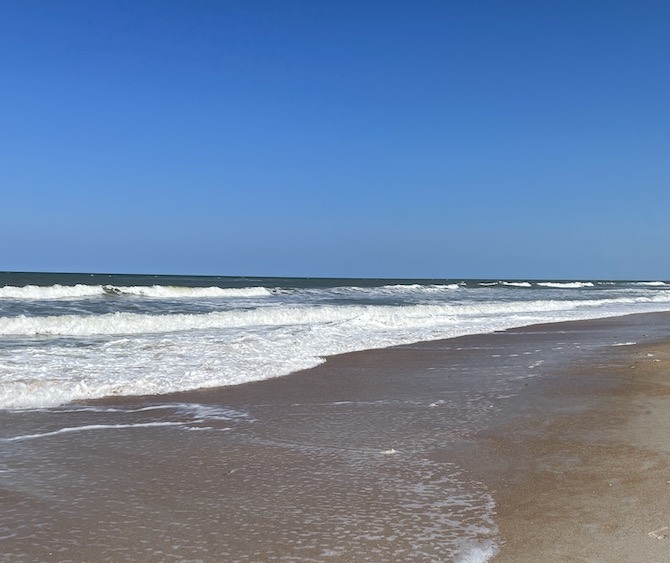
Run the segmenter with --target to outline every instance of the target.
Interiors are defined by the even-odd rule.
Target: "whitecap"
[[[590,287],[594,287],[594,283],[590,282],[580,282],[577,281],[573,282],[537,282],[537,285],[541,287],[553,288],[564,289],[576,289]]]

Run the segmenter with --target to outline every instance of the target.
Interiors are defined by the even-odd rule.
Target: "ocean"
[[[57,406],[71,401],[115,395],[158,394],[205,387],[227,386],[275,377],[320,364],[324,357],[341,353],[488,332],[537,323],[614,316],[628,313],[670,310],[670,284],[663,281],[468,280],[346,279],[106,275],[94,274],[0,273],[0,408],[15,409]]]
[[[498,333],[515,327],[670,310],[670,285],[667,281],[404,279],[349,279],[0,273],[0,485],[8,493],[0,536],[8,560],[42,560],[56,550],[66,559],[81,560],[94,539],[101,560],[227,560],[486,561],[499,551],[494,493],[470,470],[480,462],[463,462],[475,436],[519,397],[528,380],[545,375],[572,350],[633,344],[641,334],[653,336],[646,324],[610,332],[527,329]],[[339,359],[294,379],[278,377],[323,364],[327,356],[377,348],[365,356]],[[241,384],[264,380],[264,390]]]

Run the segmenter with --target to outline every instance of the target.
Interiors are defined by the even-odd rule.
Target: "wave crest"
[[[670,297],[664,292],[652,297],[634,297],[605,300],[545,300],[468,304],[427,304],[402,306],[374,305],[335,306],[329,305],[269,307],[200,313],[180,313],[159,315],[119,312],[94,315],[72,315],[0,317],[0,336],[80,336],[157,334],[212,329],[227,329],[272,328],[307,325],[339,325],[360,331],[381,329],[391,331],[444,325],[476,319],[494,319],[498,317],[531,315],[637,303],[669,303]]]
[[[52,286],[43,286],[29,285],[20,287],[14,286],[5,286],[0,288],[0,299],[42,300],[73,299],[85,298],[106,295],[177,299],[184,298],[241,298],[270,296],[272,292],[264,287],[233,288],[207,287],[155,286],[137,286],[89,285],[79,284],[72,286],[65,286],[56,284]]]
[[[568,289],[574,289],[590,287],[594,287],[594,283],[590,282],[538,282],[537,285],[543,287],[551,288]]]

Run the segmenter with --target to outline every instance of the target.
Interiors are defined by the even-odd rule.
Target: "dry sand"
[[[489,473],[485,480],[495,491],[499,530],[505,546],[495,561],[524,562],[589,561],[670,562],[670,341],[650,345],[613,348],[609,363],[576,365],[562,375],[563,385],[547,392],[557,404],[574,401],[579,393],[588,392],[596,403],[586,412],[561,417],[546,424],[541,412],[512,420],[509,425],[488,432],[488,456],[505,465],[504,471]],[[606,378],[611,385],[583,390],[583,378],[591,379]]]

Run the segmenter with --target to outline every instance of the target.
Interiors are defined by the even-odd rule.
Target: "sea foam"
[[[333,306],[325,305],[306,307],[285,306],[194,314],[172,314],[156,315],[118,312],[99,315],[20,316],[10,317],[0,317],[0,335],[10,336],[82,336],[152,334],[197,330],[272,326],[277,327],[295,325],[321,325],[333,323],[347,323],[356,328],[398,329],[448,325],[474,317],[483,319],[491,317],[495,319],[503,316],[558,312],[615,303],[623,304],[639,302],[670,301],[670,295],[664,299],[651,297],[623,298],[606,302],[601,300],[545,300],[468,304],[389,306]]]
[[[594,287],[594,282],[580,282],[576,281],[574,282],[537,282],[537,285],[541,287],[560,289],[577,289],[590,287]]]
[[[29,285],[20,287],[14,286],[5,286],[0,288],[0,299],[43,300],[70,299],[104,296],[127,296],[174,299],[209,298],[263,297],[271,295],[271,291],[264,287],[231,288],[209,287],[186,287],[153,285],[155,286],[135,286],[91,285],[78,284],[73,286],[67,286],[57,284],[50,286],[43,286]]]
[[[182,288],[167,286],[143,286],[136,301],[100,296],[97,300],[86,297],[92,288],[104,293],[103,286],[82,285],[21,288],[26,299],[31,290],[39,306],[10,302],[0,321],[0,408],[18,409],[54,406],[75,400],[115,395],[158,394],[203,387],[231,385],[283,375],[320,364],[327,355],[500,330],[537,323],[605,317],[635,312],[670,310],[670,292],[655,288],[613,286],[609,289],[588,288],[582,295],[576,287],[568,300],[550,288],[524,291],[499,285],[494,288],[459,283],[417,284],[407,283],[365,287],[343,286],[314,287]],[[51,296],[70,296],[77,291],[83,296],[75,303],[48,303]],[[220,301],[199,298],[205,294],[230,295]],[[112,285],[120,290],[129,291],[138,286]],[[5,298],[17,288],[4,286]],[[109,312],[117,303],[126,309]],[[251,295],[251,300],[238,298]]]

